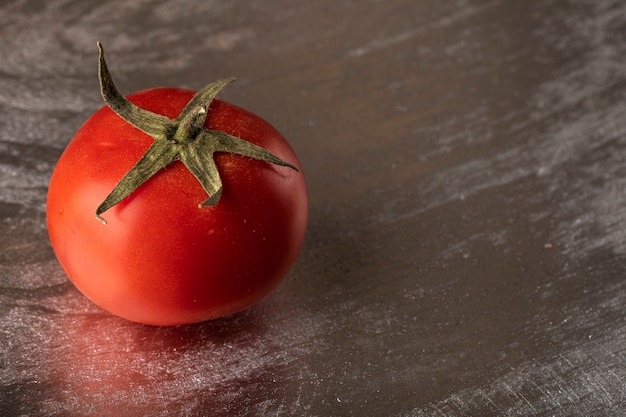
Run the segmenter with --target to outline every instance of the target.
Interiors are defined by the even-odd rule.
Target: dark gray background
[[[0,412],[4,416],[459,416],[615,416],[626,414],[626,6],[622,0],[518,1],[459,0],[315,1],[2,1],[0,11]],[[153,328],[123,321],[94,307],[68,283],[49,246],[45,223],[46,185],[58,157],[78,127],[102,104],[96,79],[97,39],[104,43],[113,75],[123,93],[164,85],[198,89],[216,79],[233,75],[240,79],[221,96],[266,118],[287,136],[303,163],[310,188],[310,224],[302,254],[287,279],[271,296],[242,314],[202,324],[175,328]]]

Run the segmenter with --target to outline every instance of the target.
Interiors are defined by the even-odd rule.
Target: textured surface
[[[68,1],[3,1],[0,12],[0,414],[8,416],[201,416],[206,415],[257,416],[613,416],[626,414],[626,7],[622,0],[445,1],[426,0],[348,1],[128,1],[90,2]],[[289,277],[269,298],[242,314],[204,324],[175,328],[153,328],[129,323],[104,313],[81,296],[61,272],[46,238],[45,207],[47,183],[58,156],[83,121],[102,104],[96,81],[96,40],[104,42],[113,74],[123,93],[160,85],[198,88],[218,78],[234,75],[240,79],[221,96],[261,115],[289,137],[305,168],[311,195],[310,225],[303,252]]]

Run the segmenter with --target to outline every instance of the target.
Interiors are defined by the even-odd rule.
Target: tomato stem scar
[[[222,89],[236,79],[228,78],[211,83],[199,91],[188,103],[176,119],[172,119],[141,108],[131,102],[119,92],[114,84],[106,63],[102,44],[98,41],[99,55],[98,75],[101,93],[106,105],[122,119],[153,138],[154,142],[134,166],[124,176],[96,210],[95,217],[105,225],[107,221],[100,215],[123,200],[159,171],[176,160],[180,160],[201,184],[209,197],[198,206],[215,206],[219,201],[222,191],[222,182],[214,157],[215,152],[227,152],[298,170],[294,165],[284,161],[263,148],[244,140],[221,131],[205,129],[204,125],[209,105]]]

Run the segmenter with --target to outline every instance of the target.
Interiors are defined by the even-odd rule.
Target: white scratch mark
[[[470,17],[496,5],[498,2],[491,2],[479,7],[468,7],[460,8],[453,14],[448,15],[435,21],[431,25],[426,25],[417,29],[406,31],[392,36],[376,39],[363,46],[349,50],[346,54],[347,57],[357,57],[406,41],[415,37],[421,33],[431,31],[435,28],[449,26],[459,21]]]
[[[384,38],[376,39],[367,45],[350,50],[346,55],[349,57],[354,57],[361,56],[376,50],[382,49],[389,46],[402,42],[411,38],[415,36],[419,31],[415,30],[411,30],[397,35]]]

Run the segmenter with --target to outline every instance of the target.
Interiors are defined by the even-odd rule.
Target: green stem
[[[222,192],[222,182],[214,158],[214,152],[225,152],[237,154],[297,170],[295,166],[282,160],[263,148],[221,131],[204,129],[204,125],[210,104],[220,91],[236,79],[230,78],[217,81],[200,90],[187,104],[178,117],[174,120],[151,112],[136,106],[122,95],[115,86],[107,66],[102,45],[98,41],[99,55],[99,67],[98,74],[102,96],[106,104],[120,117],[133,126],[151,136],[155,141],[136,164],[121,180],[96,210],[96,218],[106,224],[101,214],[127,197],[155,174],[175,160],[180,160],[195,177],[207,193],[209,198],[199,206],[213,206],[218,203]]]

